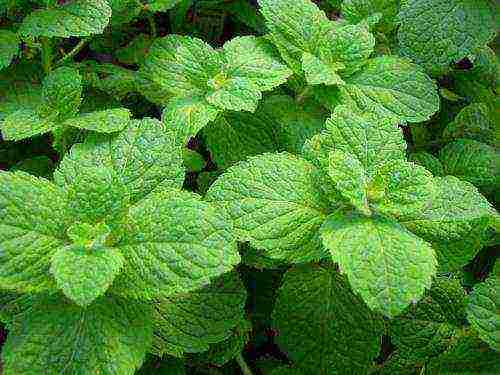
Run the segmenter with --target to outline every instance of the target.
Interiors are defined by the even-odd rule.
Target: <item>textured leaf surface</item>
[[[223,47],[223,52],[227,61],[225,70],[229,76],[245,78],[249,80],[258,87],[260,91],[267,91],[285,82],[292,72],[286,65],[282,64],[279,57],[271,45],[262,37],[245,36],[241,37],[236,37],[225,43]]]
[[[97,298],[104,294],[111,284],[123,265],[124,260],[119,250],[111,248],[103,248],[89,249],[79,246],[62,247],[56,251],[52,259],[51,268],[51,272],[55,279],[58,286],[66,296],[80,306],[85,307],[91,304]]]
[[[151,195],[130,209],[128,220],[129,224],[127,230],[117,244],[125,258],[125,265],[123,271],[115,280],[116,291],[122,295],[131,297],[151,299],[187,292],[206,285],[215,277],[231,270],[240,260],[230,218],[222,211],[214,205],[201,201],[198,196],[191,193],[165,190]]]
[[[495,36],[495,25],[494,14],[488,3],[484,1],[456,0],[408,0],[402,7],[399,17],[401,24],[398,33],[398,39],[401,53],[411,58],[431,72],[440,73],[448,67],[450,63],[458,62],[476,49],[487,44]]]
[[[208,103],[204,98],[196,97],[189,98],[178,98],[170,100],[165,107],[162,116],[162,120],[168,129],[174,129],[176,136],[180,143],[185,144],[190,137],[194,137],[201,129],[211,122],[215,120],[221,110]]]
[[[477,190],[473,185],[452,176],[434,179],[434,192],[432,200],[419,212],[415,212],[406,218],[401,218],[401,223],[415,234],[429,242],[441,245],[436,248],[440,267],[445,270],[455,270],[467,264],[474,256],[478,250],[477,239],[485,229],[493,212],[490,204]]]
[[[390,116],[400,121],[413,123],[428,120],[439,108],[439,98],[435,83],[424,73],[420,67],[406,60],[393,56],[384,56],[371,59],[363,69],[346,80],[347,84],[343,89],[348,103],[352,100],[361,110],[374,112],[383,116]]]
[[[16,319],[2,352],[4,369],[7,374],[23,374],[32,375],[44,373],[73,374],[133,374],[140,366],[151,343],[152,331],[150,320],[150,309],[143,308],[136,304],[112,298],[100,299],[86,309],[81,308],[58,296],[46,297],[37,298],[29,312]]]
[[[175,141],[173,133],[166,130],[164,125],[156,120],[147,118],[140,120],[130,120],[128,127],[118,134],[112,136],[96,134],[92,134],[87,137],[84,143],[73,146],[70,153],[64,158],[54,176],[57,185],[63,186],[72,184],[82,167],[99,167],[106,166],[112,169],[129,191],[130,203],[137,202],[152,192],[168,188],[181,188],[184,178],[184,172],[180,148]]]
[[[420,299],[426,288],[430,288],[431,280],[436,271],[436,261],[433,249],[425,242],[391,219],[380,217],[368,218],[356,215],[334,214],[329,217],[322,228],[322,237],[326,247],[330,250],[333,260],[338,263],[342,271],[346,273],[353,290],[363,298],[369,307],[390,317],[397,315],[403,311],[410,303]]]
[[[488,190],[500,186],[500,153],[493,147],[477,141],[465,139],[461,139],[449,144],[442,149],[439,154],[439,158],[443,164],[445,173],[470,182],[479,188]]]
[[[389,329],[391,339],[398,349],[404,353],[407,360],[421,362],[441,354],[453,344],[453,337],[460,326],[464,325],[465,317],[466,295],[458,280],[439,277],[434,280],[431,288],[417,304],[409,306],[405,312],[390,322]]]
[[[6,140],[12,140],[16,141],[28,138],[37,135],[43,134],[55,129],[58,125],[50,119],[41,117],[38,113],[32,110],[27,109],[25,110],[19,110],[7,116],[1,124],[2,137]]]
[[[381,14],[381,19],[377,23],[376,29],[385,32],[392,30],[396,25],[396,19],[399,8],[399,0],[344,0],[341,7],[341,11],[344,18],[351,23],[355,24],[375,16],[377,13]]]
[[[67,67],[61,67],[51,72],[44,80],[42,93],[45,104],[48,108],[44,109],[48,115],[55,115],[62,120],[69,118],[76,115],[81,104],[83,87],[82,82],[82,78],[76,69]]]
[[[438,158],[433,155],[426,152],[420,151],[422,152],[418,152],[410,154],[408,160],[422,166],[429,171],[435,176],[444,176],[444,171],[443,166],[441,162]]]
[[[0,30],[0,70],[10,65],[10,64],[14,57],[16,57],[19,51],[19,47],[20,41],[18,37],[14,32],[7,30]]]
[[[209,345],[220,342],[230,337],[232,330],[244,318],[244,308],[246,297],[246,291],[236,272],[231,272],[214,279],[209,285],[195,291],[157,300],[155,304],[154,322],[155,336],[153,350],[155,354],[160,355],[167,353],[171,355],[180,356],[184,353],[197,353],[209,349]]]
[[[131,112],[125,108],[118,108],[114,109],[110,109],[87,113],[72,119],[66,121],[63,125],[71,126],[82,129],[90,130],[102,133],[113,133],[122,130],[127,126],[131,116]]]
[[[68,220],[65,211],[66,200],[63,191],[45,179],[37,178],[23,172],[0,172],[0,284],[2,288],[23,291],[33,291],[45,289],[51,285],[48,272],[51,258],[56,248],[63,244],[66,224]]]
[[[367,178],[365,171],[359,160],[352,155],[339,150],[337,150],[329,153],[329,163],[328,174],[335,184],[336,187],[340,192],[350,203],[364,214],[367,215],[372,215],[368,204],[367,189],[368,189]]]
[[[482,340],[489,344],[490,347],[500,353],[500,275],[497,271],[492,273],[484,282],[476,285],[473,291],[468,298],[467,313],[467,317],[472,327],[478,334]]]
[[[318,231],[326,216],[329,204],[322,198],[317,175],[318,171],[313,165],[303,160],[285,153],[278,154],[263,154],[233,166],[213,184],[207,194],[207,199],[226,207],[233,220],[239,241],[249,241],[254,248],[265,249],[267,255],[277,259],[284,259],[297,262],[320,258],[324,254]]]
[[[483,103],[472,103],[461,110],[454,120],[443,130],[443,138],[447,140],[459,139],[461,138],[472,139],[477,141],[495,146],[495,134],[494,132],[495,126],[491,117],[487,106]]]
[[[250,79],[243,77],[236,77],[225,80],[221,83],[215,83],[214,90],[207,94],[206,98],[209,103],[217,107],[224,109],[236,111],[245,111],[254,112],[257,107],[258,103],[262,96],[258,86]]]
[[[110,19],[112,11],[106,0],[73,0],[64,5],[58,6],[52,9],[46,9],[36,10],[25,18],[20,28],[20,34],[28,36],[62,37],[67,38],[73,36],[87,36],[95,34],[102,34]]]
[[[332,266],[303,265],[291,269],[285,274],[283,284],[280,289],[273,314],[273,324],[278,331],[277,342],[281,349],[285,351],[294,362],[298,369],[309,374],[353,373],[365,373],[379,351],[380,339],[383,330],[380,318],[369,310],[362,300],[351,291],[346,280],[334,270]]]
[[[314,159],[319,159],[321,165],[325,163],[321,161],[326,159],[330,151],[337,150],[352,154],[359,160],[369,176],[372,176],[379,166],[393,160],[404,160],[406,145],[401,131],[393,120],[379,117],[370,113],[359,113],[346,106],[338,106],[326,123],[326,129],[319,135],[306,142],[306,153]]]

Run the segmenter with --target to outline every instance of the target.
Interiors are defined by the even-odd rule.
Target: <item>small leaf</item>
[[[73,117],[77,114],[81,104],[83,87],[82,82],[82,78],[76,69],[67,67],[62,67],[53,71],[44,79],[42,92],[45,104],[48,108],[43,108],[47,113],[47,115],[55,115],[62,120]]]
[[[92,112],[80,115],[80,116],[70,119],[64,122],[63,126],[70,126],[82,129],[90,130],[102,133],[113,133],[122,130],[127,126],[131,116],[131,112],[125,108],[118,108],[114,109],[110,109]]]
[[[308,84],[313,85],[317,85],[321,84],[328,85],[336,85],[343,84],[344,82],[337,72],[345,66],[340,63],[333,65],[329,65],[323,62],[318,58],[310,53],[304,52],[302,56],[302,68],[305,74],[306,78]]]
[[[18,37],[14,32],[7,30],[0,30],[0,70],[10,65],[13,59],[18,55],[19,51],[19,47],[20,41]]]

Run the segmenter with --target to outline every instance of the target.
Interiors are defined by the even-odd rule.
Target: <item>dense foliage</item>
[[[0,372],[6,375],[41,374],[261,374],[265,375],[390,374],[500,374],[499,213],[499,67],[497,51],[498,3],[487,0],[173,0],[0,0],[0,324]]]

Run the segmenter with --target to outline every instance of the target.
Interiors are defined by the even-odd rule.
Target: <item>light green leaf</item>
[[[103,33],[104,29],[108,25],[112,11],[106,0],[73,0],[65,4],[49,9],[42,9],[34,11],[24,19],[19,31],[21,35],[28,36],[60,37],[67,38],[74,36],[86,36]]]
[[[362,110],[376,113],[385,116],[393,117],[399,121],[412,123],[426,121],[439,109],[439,98],[436,85],[423,71],[420,67],[404,59],[393,56],[384,56],[371,59],[363,69],[346,80],[347,84],[343,89],[344,101],[355,104]]]
[[[473,185],[452,176],[434,179],[433,198],[420,212],[415,212],[406,218],[401,218],[401,223],[411,231],[420,237],[432,243],[435,247],[437,254],[440,268],[445,271],[451,271],[456,270],[465,265],[473,258],[481,246],[481,236],[484,232],[490,220],[493,210],[487,199],[482,196]]]
[[[172,8],[178,3],[182,0],[148,0],[147,3],[147,9],[152,12],[164,12]]]
[[[115,280],[113,291],[127,297],[153,299],[188,292],[208,284],[213,278],[231,270],[240,260],[233,234],[233,227],[230,219],[223,211],[208,203],[202,201],[194,194],[186,192],[164,190],[150,195],[130,209],[128,218],[129,222],[128,228],[116,245],[121,250],[126,262],[122,273]]]
[[[366,373],[379,349],[383,326],[379,316],[370,311],[362,300],[351,291],[345,278],[336,272],[331,265],[323,266],[310,264],[294,267],[287,271],[277,299],[273,314],[273,324],[278,332],[276,339],[280,348],[286,352],[300,373],[309,374]]]
[[[377,13],[381,15],[381,19],[377,23],[376,30],[379,30],[383,32],[388,32],[396,27],[396,19],[399,9],[399,0],[343,0],[341,8],[342,16],[349,22],[355,24],[374,17]]]
[[[345,66],[340,63],[330,65],[322,61],[317,57],[305,51],[302,55],[302,69],[304,72],[308,84],[313,85],[318,85],[322,84],[327,85],[336,85],[343,84],[344,82],[337,72]]]
[[[496,148],[477,141],[465,139],[460,139],[445,146],[439,153],[439,158],[443,164],[445,174],[452,175],[464,180],[472,183],[479,188],[487,191],[496,189],[500,184],[500,154]]]
[[[83,87],[82,82],[82,78],[76,69],[67,67],[62,67],[53,71],[43,80],[42,93],[44,99],[44,103],[48,108],[43,107],[47,115],[55,115],[62,120],[73,117],[77,114],[81,104]]]
[[[286,153],[265,154],[251,158],[228,169],[211,187],[207,194],[207,199],[227,209],[234,223],[237,236],[240,241],[249,241],[252,246],[265,250],[265,254],[276,259],[283,259],[293,262],[300,262],[321,258],[326,255],[322,246],[318,231],[329,209],[329,204],[322,196],[318,169],[308,162]]]
[[[207,94],[206,98],[209,103],[217,107],[224,109],[236,111],[245,111],[254,112],[262,96],[258,86],[250,79],[243,77],[233,77],[235,78],[224,79],[219,83],[216,77],[208,83],[214,89]]]
[[[426,288],[430,287],[432,278],[436,272],[436,261],[433,249],[425,242],[391,219],[378,216],[368,218],[354,214],[347,215],[342,213],[330,215],[321,230],[324,245],[330,250],[333,260],[339,264],[341,271],[346,273],[353,290],[361,296],[369,307],[390,317],[400,314],[410,303],[418,301],[422,296]]]
[[[293,72],[283,64],[272,46],[262,37],[244,36],[242,37],[236,37],[225,43],[223,47],[223,53],[227,61],[225,70],[229,77],[238,77],[247,79],[257,86],[260,91],[267,91],[286,82],[287,79]]]
[[[124,129],[127,125],[131,116],[131,112],[125,108],[115,108],[87,113],[68,120],[64,122],[63,126],[70,126],[82,129],[90,130],[102,133],[113,133]]]
[[[420,213],[424,208],[428,207],[434,195],[432,195],[434,186],[432,174],[424,168],[415,164],[401,160],[395,160],[387,163],[378,169],[371,183],[371,193],[370,202],[375,210],[380,213],[398,218]]]
[[[352,155],[339,150],[330,152],[329,157],[329,163],[328,174],[341,194],[357,209],[365,215],[370,216],[371,212],[368,203],[367,191],[368,189],[368,183],[366,174],[362,164]]]
[[[124,258],[118,249],[101,247],[99,248],[90,249],[76,245],[66,247],[62,247],[57,250],[53,256],[50,270],[55,279],[57,285],[67,297],[80,306],[85,307],[93,303],[95,299],[99,297],[105,293],[122,267],[124,262]]]
[[[473,52],[478,48],[485,45],[494,38],[496,28],[493,10],[486,1],[454,0],[408,0],[402,7],[399,15],[400,27],[398,31],[398,39],[401,53],[427,69],[431,73],[439,74],[446,71],[451,63],[457,62]]]
[[[472,292],[468,297],[467,316],[469,322],[474,330],[478,333],[479,337],[489,345],[495,351],[500,352],[500,274],[493,272],[483,283],[477,284]]]
[[[484,103],[472,103],[462,109],[456,117],[443,131],[443,138],[446,140],[450,140],[463,138],[470,139],[489,144],[495,146],[497,141],[495,137],[495,125],[492,118],[490,116],[488,108]]]
[[[58,296],[39,296],[29,311],[15,320],[2,352],[3,368],[6,374],[21,374],[32,375],[45,373],[58,374],[115,374],[132,375],[140,367],[151,344],[152,333],[150,309],[143,307],[139,304],[112,298],[101,299],[84,309]]]
[[[244,309],[246,298],[246,292],[237,272],[231,272],[214,279],[211,283],[198,290],[156,300],[155,305],[154,323],[155,337],[153,345],[153,353],[161,357],[166,353],[176,356],[181,356],[185,353],[198,353],[209,349],[209,345],[220,342],[230,337],[234,328],[244,319]]]
[[[435,176],[444,176],[444,171],[443,166],[441,162],[438,158],[433,155],[426,152],[421,151],[419,152],[413,153],[408,156],[409,161],[413,162],[423,167],[429,171]]]
[[[65,213],[66,197],[62,190],[45,179],[35,177],[23,172],[0,172],[0,288],[25,292],[44,290],[51,286],[52,282],[48,277],[48,270],[51,258],[56,248],[62,245],[64,241],[65,228],[69,219]]]
[[[19,51],[19,47],[20,41],[18,37],[14,32],[7,30],[0,30],[0,70],[10,65],[13,59],[18,55]]]
[[[326,129],[319,135],[306,142],[305,151],[308,158],[318,160],[320,164],[325,165],[330,151],[339,150],[351,154],[358,159],[366,171],[367,175],[371,177],[380,166],[390,161],[397,160],[404,160],[405,156],[406,145],[401,131],[397,126],[395,121],[389,118],[383,118],[370,113],[360,113],[346,106],[337,106],[331,117],[326,122]]]
[[[464,324],[465,318],[466,295],[458,280],[439,277],[434,280],[431,288],[416,305],[412,305],[401,315],[389,322],[389,333],[392,341],[406,360],[414,362],[424,362],[430,357],[434,357],[442,353],[450,347],[453,343],[454,336],[460,327]]]
[[[200,39],[176,35],[171,35],[157,39],[152,45],[144,63],[143,72],[148,78],[173,95],[187,97],[203,96],[208,89],[208,81],[219,73],[223,65],[223,60],[220,54],[207,44]]]
[[[185,144],[192,137],[196,136],[197,133],[208,124],[216,119],[221,110],[208,103],[204,98],[196,97],[190,97],[188,98],[176,98],[169,101],[165,107],[162,114],[162,122],[166,125],[167,129],[173,129],[177,138],[181,144]]]
[[[54,176],[56,183],[61,186],[73,184],[82,168],[87,166],[100,168],[106,166],[112,169],[127,188],[131,204],[142,199],[152,192],[170,188],[181,188],[184,180],[184,169],[182,163],[181,149],[175,140],[175,136],[171,131],[167,131],[162,123],[156,120],[145,118],[143,119],[130,121],[128,127],[121,132],[112,136],[95,133],[88,135],[84,143],[75,145],[62,161]]]
[[[138,85],[138,74],[136,71],[112,64],[99,64],[92,60],[86,60],[83,62],[78,64],[78,67],[82,74],[86,86],[89,86],[108,94],[119,100],[125,98],[126,96],[139,90]],[[156,95],[161,95],[161,89],[160,92],[155,92]]]
[[[16,141],[28,138],[34,136],[46,133],[58,127],[57,123],[53,122],[52,118],[45,118],[35,111],[27,109],[23,110],[21,109],[7,116],[1,124],[2,137],[6,140],[12,140]]]

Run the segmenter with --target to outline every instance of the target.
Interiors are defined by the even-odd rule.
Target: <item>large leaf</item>
[[[210,344],[218,343],[230,337],[233,329],[244,319],[244,307],[246,299],[246,291],[236,272],[231,272],[214,279],[210,284],[198,290],[156,300],[154,304],[155,309],[154,320],[155,337],[153,351],[157,355],[162,356],[166,353],[180,357],[184,353],[193,353],[202,352],[208,349]]]
[[[62,190],[45,179],[37,178],[23,172],[0,172],[0,284],[1,288],[26,292],[46,289],[52,285],[48,272],[51,259],[56,249],[64,243],[65,230],[69,219],[66,214],[66,198]]]
[[[398,39],[401,52],[423,66],[431,72],[438,74],[444,72],[451,63],[457,62],[473,52],[478,48],[487,44],[495,35],[495,22],[493,10],[486,1],[454,0],[411,0],[404,2],[399,17],[401,24],[398,33]]]
[[[84,143],[73,146],[70,153],[64,158],[54,176],[56,183],[61,186],[71,185],[80,172],[81,168],[86,166],[95,167],[109,166],[128,189],[131,203],[137,202],[152,192],[168,188],[181,188],[184,178],[181,151],[172,132],[166,130],[164,125],[156,120],[146,118],[141,120],[130,121],[128,127],[118,134],[112,136],[108,135],[90,134],[86,139]]]
[[[125,260],[123,271],[115,280],[114,287],[115,292],[125,296],[147,299],[170,296],[180,293],[184,293],[209,284],[211,279],[231,270],[240,260],[230,218],[221,210],[214,205],[201,201],[197,195],[186,192],[164,190],[150,195],[130,209],[127,230],[115,245],[121,250]]]
[[[109,22],[112,11],[106,0],[73,0],[65,4],[49,9],[44,9],[36,10],[24,19],[19,31],[22,35],[29,36],[61,37],[66,38],[74,36],[87,36],[95,34],[101,34]]]
[[[297,368],[307,374],[365,373],[378,353],[383,327],[380,317],[369,310],[362,300],[351,291],[345,278],[336,272],[332,266],[302,265],[291,269],[286,273],[276,303],[273,314],[273,325],[278,330],[277,343],[289,356],[294,362]]]
[[[266,254],[274,258],[298,262],[321,258],[324,254],[318,231],[328,212],[328,203],[322,196],[317,175],[319,171],[312,164],[286,153],[264,155],[250,158],[246,161],[232,167],[213,184],[207,194],[207,200],[218,203],[227,209],[233,220],[238,239],[242,241],[249,241],[252,246],[265,250]]]
[[[46,133],[57,128],[59,125],[50,118],[45,118],[35,111],[28,109],[22,109],[14,112],[7,116],[2,123],[2,135],[5,140],[20,140],[37,135]]]
[[[333,260],[339,264],[341,270],[346,273],[353,290],[363,298],[369,307],[390,317],[398,315],[412,302],[418,301],[422,296],[425,290],[430,287],[432,278],[436,271],[436,261],[433,249],[425,242],[391,219],[378,216],[368,218],[355,214],[346,214],[338,213],[329,216],[322,229],[322,237],[326,247],[330,250]]]
[[[423,71],[420,67],[406,60],[393,56],[375,57],[357,73],[346,80],[347,84],[343,87],[344,99],[347,103],[355,104],[362,110],[376,113],[385,116],[390,116],[402,122],[414,123],[428,120],[433,114],[439,110],[439,98],[436,85]]]
[[[101,299],[84,309],[58,296],[40,296],[36,300],[30,310],[17,318],[12,325],[8,340],[2,350],[3,370],[8,374],[23,374],[32,375],[45,373],[56,374],[132,374],[141,366],[152,339],[151,310],[130,302],[112,298]]]

